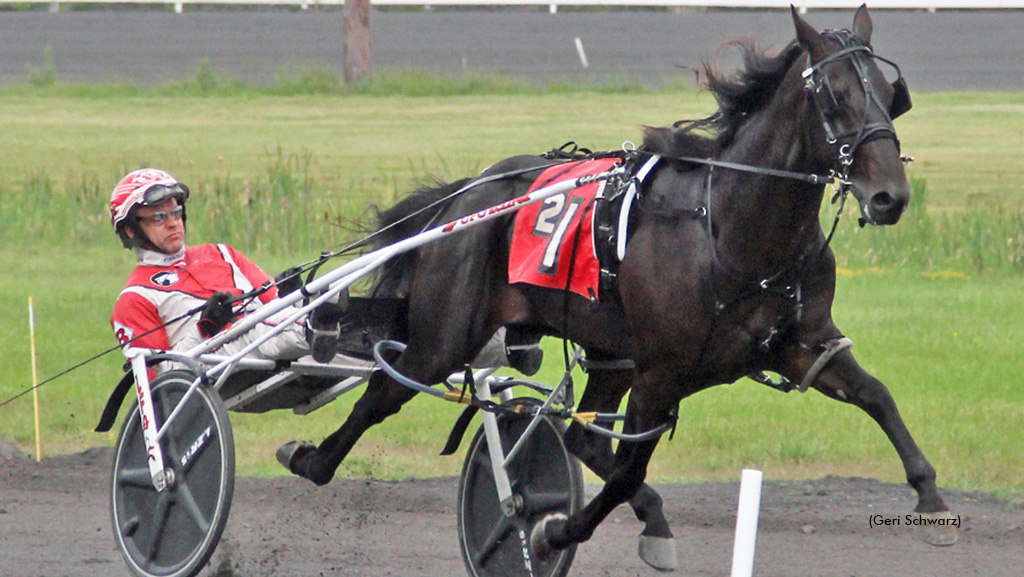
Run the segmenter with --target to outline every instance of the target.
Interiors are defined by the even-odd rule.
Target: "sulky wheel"
[[[200,571],[213,553],[226,524],[234,487],[234,446],[229,418],[217,392],[201,385],[188,400],[161,441],[166,466],[174,473],[166,488],[159,493],[152,484],[137,402],[128,414],[116,444],[112,476],[111,511],[115,539],[131,573],[143,577],[191,577]],[[194,374],[184,371],[168,371],[152,382],[153,403],[158,424],[162,424],[179,403],[194,380]]]
[[[474,577],[564,577],[570,568],[577,547],[571,546],[545,561],[538,561],[527,543],[533,524],[549,514],[560,512],[569,515],[582,507],[584,492],[581,467],[577,459],[568,452],[563,442],[564,422],[545,417],[531,434],[529,441],[510,464],[508,472],[516,506],[511,515],[504,514],[499,502],[483,427],[478,431],[471,444],[462,471],[458,494],[458,531],[463,558],[470,575]],[[528,415],[499,412],[497,420],[505,455],[525,431],[532,417]],[[535,398],[514,399],[510,404],[541,404]]]

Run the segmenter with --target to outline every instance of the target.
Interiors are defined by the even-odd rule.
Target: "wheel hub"
[[[513,517],[523,510],[523,499],[521,495],[513,494],[513,495],[503,500],[500,505],[502,513],[507,517]]]

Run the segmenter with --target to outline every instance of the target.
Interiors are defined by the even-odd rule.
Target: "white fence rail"
[[[856,8],[866,0],[371,0],[373,6],[548,6],[551,13],[557,12],[557,6],[675,7],[769,8],[787,8],[791,5],[795,6],[802,12],[812,9],[843,9]],[[260,5],[298,6],[304,9],[317,6],[342,6],[346,0],[177,0],[173,1],[149,0],[15,0],[20,3],[47,3],[56,12],[61,4],[117,3],[128,4],[173,4],[176,12],[181,13],[185,4]],[[908,9],[933,11],[951,9],[1024,9],[1024,0],[868,0],[870,9]]]

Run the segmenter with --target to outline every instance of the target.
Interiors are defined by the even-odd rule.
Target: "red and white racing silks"
[[[131,340],[131,346],[161,350],[186,351],[203,341],[196,327],[201,313],[183,316],[201,305],[216,292],[228,292],[237,296],[273,279],[248,259],[227,244],[207,244],[184,249],[174,256],[143,249],[137,249],[138,262],[116,302],[111,321],[116,338],[123,346]],[[258,355],[267,358],[297,358],[307,352],[303,325],[296,323],[258,348]],[[223,345],[223,352],[228,353],[241,348],[295,310],[286,309],[257,326],[238,339]],[[246,313],[277,297],[277,287],[272,287],[248,305]]]

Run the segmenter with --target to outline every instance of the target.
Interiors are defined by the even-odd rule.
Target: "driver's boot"
[[[322,304],[313,310],[309,317],[308,330],[308,336],[311,354],[314,360],[319,363],[328,363],[333,360],[337,352],[337,347],[340,337],[340,323],[345,311],[344,305],[347,301],[348,292],[344,291],[336,301],[329,301]]]

